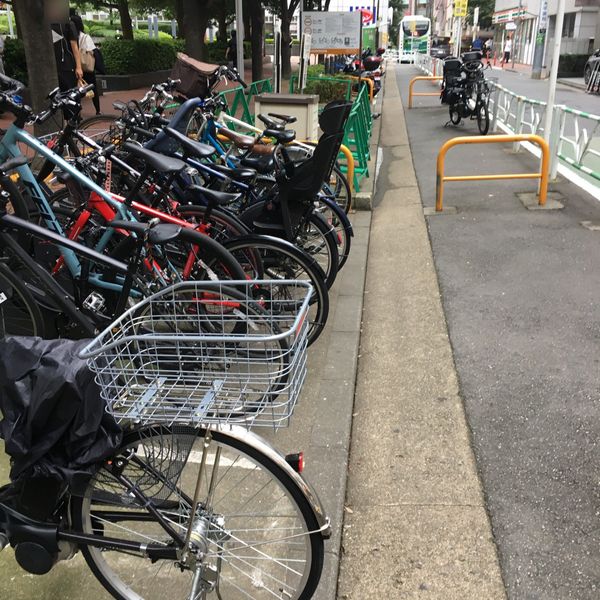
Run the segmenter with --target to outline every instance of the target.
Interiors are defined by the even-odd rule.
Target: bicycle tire
[[[479,131],[481,135],[485,135],[489,132],[490,120],[488,107],[486,102],[480,102],[477,111],[477,122]]]
[[[224,243],[224,247],[230,252],[243,267],[250,279],[308,279],[315,290],[310,300],[311,307],[316,309],[311,314],[312,308],[309,313],[308,345],[314,343],[321,334],[327,322],[329,311],[329,296],[322,269],[310,255],[288,242],[275,237],[254,234],[230,240]],[[255,266],[256,254],[259,258],[262,270],[258,273]]]
[[[336,175],[336,192],[335,199],[337,204],[343,209],[347,215],[352,205],[352,192],[347,177],[337,165],[334,165],[332,173]]]
[[[462,118],[457,107],[457,105],[453,104],[449,106],[449,112],[450,122],[455,125],[457,125],[461,122]]]
[[[112,115],[96,115],[83,119],[78,126],[78,131],[93,139],[101,146],[112,143],[118,144],[122,141],[120,131],[117,132],[114,126],[119,117]],[[115,138],[113,139],[107,139],[107,135]],[[106,128],[100,127],[100,124],[104,124]]]
[[[282,227],[278,225],[278,221],[281,217],[278,211],[265,211],[266,201],[259,201],[246,209],[240,216],[241,221],[253,232],[269,235],[273,235],[275,230],[281,230],[276,235],[294,244],[305,251],[315,259],[325,274],[325,279],[328,289],[332,286],[338,273],[339,255],[335,230],[319,215],[313,212],[303,219],[303,223],[297,227],[295,239],[287,239]],[[322,241],[316,244],[310,244],[310,238],[303,239],[303,235],[309,235],[311,226],[317,232]],[[263,227],[261,217],[266,214],[270,219],[267,223],[273,224],[273,228],[268,224]]]
[[[251,467],[252,479],[238,483],[239,490],[234,488],[227,494],[222,495],[222,506],[226,506],[225,500],[238,494],[245,498],[245,486],[251,489],[253,479],[262,484],[262,476],[282,494],[281,499],[296,511],[296,518],[305,533],[296,538],[297,543],[304,539],[306,556],[305,569],[294,593],[285,596],[297,600],[309,600],[317,588],[323,568],[324,544],[313,510],[296,481],[272,459],[241,439],[223,431],[211,430],[212,444],[220,450],[219,456],[229,465],[223,478],[231,471],[236,462],[247,470]],[[146,485],[146,493],[155,503],[159,510],[165,510],[172,523],[177,524],[176,519],[180,518],[179,525],[182,531],[187,523],[187,514],[179,516],[177,498],[182,502],[183,493],[180,489],[185,480],[185,470],[195,445],[200,448],[205,439],[206,429],[183,426],[153,426],[141,428],[125,435],[119,451],[115,453],[115,458],[145,450],[154,446],[145,446],[146,441],[163,448],[166,440],[173,440],[169,450],[174,453],[179,462],[169,464],[165,473],[165,462],[161,455],[161,465],[151,465],[152,459],[145,453],[136,470],[128,471],[134,461],[128,462],[125,473],[129,478]],[[183,569],[176,569],[164,578],[151,577],[153,564],[147,557],[136,555],[142,566],[135,565],[130,553],[125,555],[128,559],[122,566],[123,575],[114,571],[121,566],[118,561],[123,553],[81,545],[80,549],[91,571],[104,588],[117,600],[138,600],[143,597],[147,600],[154,600],[181,591],[175,576],[190,578]],[[100,507],[94,512],[93,505],[108,506],[102,500],[108,494],[119,509],[121,515],[129,509],[138,513],[142,507],[122,492],[125,488],[107,473],[101,471],[89,482],[84,494],[71,497],[71,516],[74,530],[111,537],[110,520],[101,520]],[[171,500],[173,491],[165,498],[161,492],[164,484],[154,488],[149,486],[158,479],[153,472],[158,468],[170,482],[177,484],[176,500]],[[282,551],[280,542],[276,558],[271,558],[267,553],[269,548],[262,543],[260,557],[261,570],[267,568],[266,562],[278,561]],[[253,543],[244,546],[238,540],[244,536],[243,530],[233,529],[238,533],[234,541],[245,550],[244,563],[251,565]],[[214,548],[227,557],[229,551],[225,542],[209,542],[205,560],[215,554]],[[211,540],[210,533],[215,537],[224,530],[231,517],[226,513],[222,513],[224,524],[212,525],[205,539]],[[261,589],[251,577],[249,583],[244,581],[251,591]],[[150,581],[144,592],[140,588],[145,577]],[[118,522],[136,523],[121,516]],[[239,597],[235,593],[224,595],[227,599]],[[300,567],[295,560],[293,568],[297,571]],[[242,458],[239,462],[231,460],[233,456]],[[219,515],[214,504],[210,510]],[[207,466],[215,465],[208,457]],[[256,532],[244,534],[256,537]],[[105,477],[105,483],[100,480],[101,476]],[[249,593],[243,597],[253,598]],[[273,519],[281,518],[274,514]],[[196,473],[197,467],[192,467]]]
[[[338,272],[343,268],[349,256],[351,248],[351,241],[353,234],[352,226],[347,218],[344,218],[345,214],[338,203],[329,199],[319,198],[316,209],[320,215],[324,217],[327,221],[334,229],[337,240],[339,257]]]
[[[0,262],[0,337],[11,335],[44,337],[45,331],[45,326],[41,311],[33,296],[23,281],[18,277],[4,264]]]

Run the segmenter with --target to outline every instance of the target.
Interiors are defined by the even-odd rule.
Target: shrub
[[[586,63],[589,57],[589,54],[562,54],[559,59],[558,74],[559,77],[574,76],[582,77]]]
[[[307,74],[309,77],[313,77],[323,75],[325,72],[325,66],[322,64],[315,64],[313,65],[309,65]]]
[[[13,38],[5,40],[3,59],[6,74],[11,77],[20,81],[27,85],[28,81],[27,67],[25,57],[24,46],[22,40]],[[54,64],[54,57],[52,57],[52,64]]]
[[[107,40],[102,43],[102,50],[108,74],[115,75],[122,75],[170,69],[175,64],[177,52],[184,50],[184,42],[180,40],[163,41],[146,39],[124,40]]]
[[[347,84],[343,83],[337,83],[333,81],[325,80],[321,81],[317,80],[307,81],[307,84],[303,93],[310,94],[315,94],[319,95],[319,102],[325,104],[334,100],[343,100],[346,98]]]

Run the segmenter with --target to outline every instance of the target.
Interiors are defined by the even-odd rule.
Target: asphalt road
[[[597,600],[600,596],[600,499],[598,480],[600,421],[598,341],[600,337],[598,309],[600,233],[581,228],[580,221],[600,221],[600,204],[570,184],[560,183],[553,188],[565,195],[563,211],[526,211],[514,193],[534,190],[533,181],[482,182],[448,182],[444,204],[456,206],[458,213],[428,218],[429,232],[465,408],[509,599],[514,600]],[[477,134],[473,121],[458,128],[444,128],[448,113],[434,98],[422,98],[419,103],[432,108],[404,109],[413,158],[423,204],[434,205],[435,157],[442,142],[457,135]],[[534,158],[525,153],[514,155],[499,146],[453,148],[447,160],[447,174],[462,174],[529,171],[535,168]],[[409,78],[419,73],[413,66],[397,67],[398,82],[406,108]],[[526,94],[526,86],[544,86],[513,74],[503,74],[506,86]],[[599,101],[570,90],[563,93],[584,102]]]
[[[548,80],[532,80],[529,73],[518,73],[495,68],[492,71],[486,70],[486,76],[498,78],[498,83],[511,90],[532,99],[543,101],[547,101],[548,91]],[[573,108],[595,114],[600,114],[600,96],[588,94],[582,90],[558,83],[556,90],[556,104],[564,104]]]

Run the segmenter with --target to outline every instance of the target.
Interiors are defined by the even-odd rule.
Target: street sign
[[[475,7],[473,15],[473,24],[474,26],[478,25],[479,19],[479,13],[480,9],[479,7]]]
[[[466,17],[467,14],[468,0],[454,0],[454,17]]]
[[[341,12],[305,11],[302,15],[303,32],[311,35],[311,53],[341,53],[348,54],[360,51],[362,11]]]
[[[547,0],[542,0],[540,9],[539,26],[539,31],[546,31],[548,23],[548,4]]]

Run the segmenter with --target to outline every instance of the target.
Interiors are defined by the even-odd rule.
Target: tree
[[[128,0],[76,0],[74,3],[78,6],[84,7],[90,4],[96,8],[114,9],[118,11],[120,20],[122,35],[123,39],[133,39],[133,29]]]
[[[491,27],[495,6],[495,0],[470,0],[468,7],[468,17],[471,23],[473,22],[473,13],[475,8],[479,6],[479,27],[482,29],[487,29]]]
[[[291,49],[292,39],[290,27],[293,16],[299,5],[300,0],[266,0],[265,5],[276,15],[281,19],[281,28],[282,54],[281,58],[282,64],[282,76],[288,80],[291,76]]]
[[[206,30],[210,19],[214,14],[215,5],[220,0],[183,0],[184,27],[183,31],[185,39],[185,44],[186,52],[195,59],[205,60],[206,56],[206,49],[204,41]]]
[[[47,20],[44,9],[45,0],[20,0],[13,5],[15,14],[23,39],[28,70],[29,86],[31,97],[31,103],[35,111],[43,109],[46,104],[46,98],[49,91],[57,87],[58,80],[53,48],[50,24]],[[52,124],[48,122],[45,132],[43,127],[36,126],[36,134],[47,133]]]
[[[251,24],[251,44],[252,66],[252,80],[257,81],[263,79],[263,44],[264,40],[263,36],[264,24],[264,8],[260,0],[248,0],[248,8]]]

